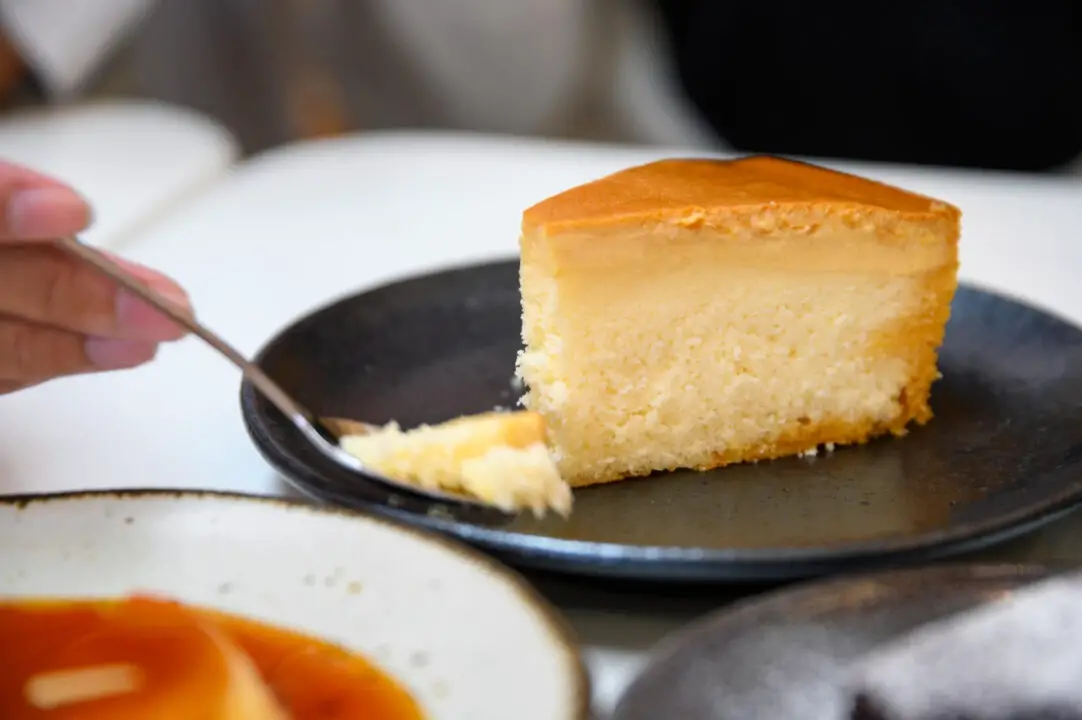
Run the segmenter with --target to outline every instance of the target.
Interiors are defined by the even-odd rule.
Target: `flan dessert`
[[[948,203],[852,175],[766,156],[732,160],[672,159],[634,167],[556,195],[524,211],[521,233],[522,350],[516,370],[527,389],[521,404],[543,417],[559,474],[574,487],[681,468],[708,469],[733,463],[815,452],[818,447],[859,443],[930,421],[929,390],[938,376],[937,359],[957,282],[960,211]]]
[[[146,599],[134,599],[109,606],[84,606],[66,611],[11,605],[0,608],[0,643],[4,649],[0,667],[0,717],[10,720],[41,718],[60,720],[130,719],[181,720],[289,720],[249,657],[215,624],[175,603]]]
[[[374,432],[342,436],[340,446],[369,467],[386,476],[425,489],[464,494],[508,512],[528,510],[540,517],[550,510],[566,517],[571,511],[572,495],[570,487],[562,480],[548,448],[545,420],[537,412],[492,412],[460,417],[438,425],[423,425],[405,432],[394,421]]]

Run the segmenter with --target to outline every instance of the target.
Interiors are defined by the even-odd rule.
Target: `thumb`
[[[85,228],[89,224],[90,210],[85,200],[73,190],[59,181],[14,164],[0,161],[0,242],[42,239],[51,239],[76,233]]]

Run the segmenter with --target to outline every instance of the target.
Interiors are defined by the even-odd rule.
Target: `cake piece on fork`
[[[570,515],[573,500],[570,488],[560,477],[547,446],[545,421],[536,413],[520,412],[491,412],[460,417],[437,425],[425,425],[404,431],[393,421],[375,432],[343,434],[341,447],[380,473],[423,488],[465,494],[508,512],[529,510],[539,517],[551,510],[563,516]]]

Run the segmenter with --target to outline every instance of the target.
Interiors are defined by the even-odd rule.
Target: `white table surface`
[[[60,177],[81,191],[95,207],[95,225],[82,236],[87,243],[115,248],[152,219],[217,179],[238,158],[238,146],[230,133],[211,120],[187,110],[149,102],[106,102],[81,105],[23,110],[0,119],[0,158]]]
[[[276,151],[238,167],[217,185],[126,243],[128,256],[171,273],[190,289],[203,320],[250,353],[296,316],[341,294],[418,271],[516,253],[519,212],[528,205],[563,188],[637,162],[672,153],[510,139],[406,133],[373,135],[300,145]],[[214,488],[277,494],[284,487],[248,442],[238,408],[239,373],[207,349],[190,340],[165,349],[156,364],[131,372],[58,382],[0,400],[0,494],[126,486]],[[1077,277],[1082,247],[1075,237],[1082,218],[1082,178],[1043,180],[1000,175],[867,166],[858,171],[953,201],[965,211],[962,277],[1014,293],[1082,322],[1082,289]],[[665,611],[645,607],[617,612],[604,601],[591,607],[564,606],[582,637],[593,673],[598,707],[604,712],[644,660],[644,651],[665,633],[719,601],[706,596]]]

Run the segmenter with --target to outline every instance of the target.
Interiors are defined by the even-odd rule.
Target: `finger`
[[[85,200],[70,188],[56,180],[17,165],[0,162],[0,241],[11,240],[50,239],[73,234],[85,228],[90,223],[90,209]]]
[[[138,366],[153,359],[157,351],[157,344],[149,341],[109,339],[94,337],[5,317],[0,319],[0,380],[25,384],[78,373],[124,369]]]
[[[45,380],[27,381],[0,380],[0,396],[24,390],[43,384]]]
[[[8,394],[31,387],[38,383],[33,382],[11,381],[5,380],[0,380],[0,396]]]
[[[60,187],[19,190],[12,194],[5,206],[4,222],[0,224],[0,240],[52,239],[75,234],[86,228],[90,221],[90,209],[86,202],[72,190]]]
[[[0,247],[0,314],[89,335],[139,340],[162,341],[174,340],[185,335],[183,330],[152,307],[128,291],[121,288],[95,268],[53,245],[25,243]],[[165,295],[184,308],[191,309],[186,294],[177,284],[160,273],[127,261],[116,259],[148,286]]]

